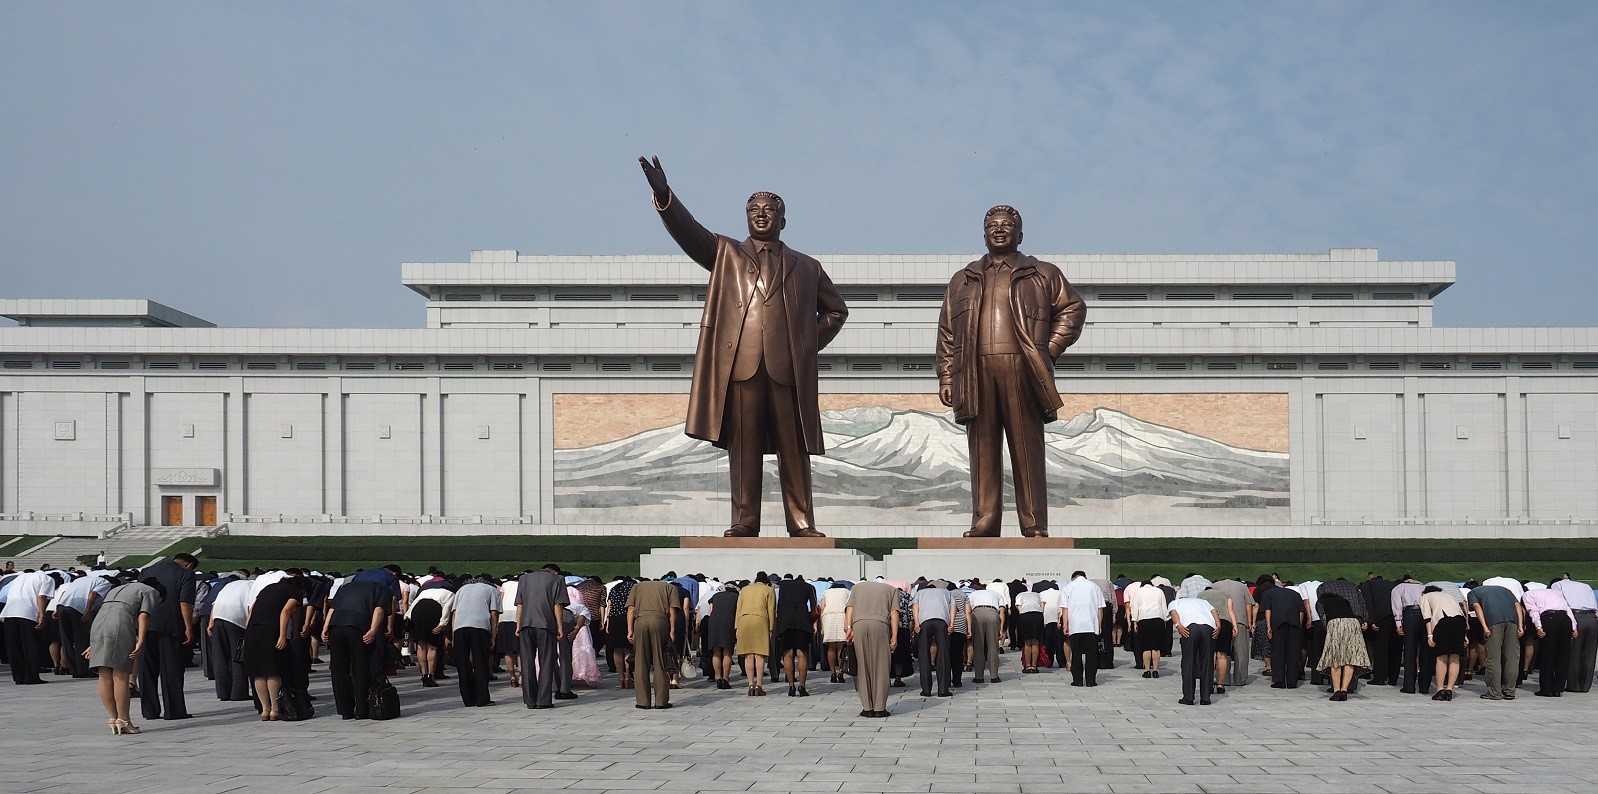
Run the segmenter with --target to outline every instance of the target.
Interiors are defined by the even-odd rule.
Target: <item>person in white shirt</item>
[[[1098,639],[1102,624],[1105,600],[1102,588],[1085,577],[1085,571],[1074,571],[1071,580],[1061,592],[1061,605],[1060,624],[1067,635],[1070,654],[1071,686],[1092,687],[1097,686],[1098,652]]]
[[[219,661],[214,668],[216,694],[220,701],[251,700],[249,677],[245,675],[239,648],[243,641],[253,585],[246,571],[235,572],[236,578],[221,584],[212,602],[206,633],[212,654]]]
[[[1134,649],[1140,654],[1145,678],[1158,678],[1161,653],[1170,630],[1167,620],[1168,606],[1164,591],[1158,586],[1149,581],[1140,584],[1134,583],[1125,589],[1129,628],[1135,630]]]
[[[515,610],[501,610],[496,632],[494,647],[501,656],[502,664],[509,673],[510,686],[520,689],[520,645],[517,633]],[[499,585],[501,605],[515,604],[519,580],[516,576],[509,576]]]
[[[1197,688],[1198,705],[1209,705],[1214,679],[1214,641],[1219,634],[1220,618],[1212,604],[1200,598],[1178,598],[1171,602],[1169,614],[1181,639],[1182,660],[1181,669],[1183,696],[1178,702],[1184,705],[1194,705],[1194,695]]]
[[[47,572],[29,569],[11,582],[5,606],[0,615],[4,622],[4,635],[14,684],[21,685],[44,683],[39,674],[41,660],[38,636],[45,626],[45,611],[57,588],[57,580]]]
[[[1049,582],[1038,593],[1043,609],[1044,630],[1041,644],[1050,654],[1051,667],[1066,668],[1069,651],[1066,642],[1066,636],[1060,619],[1061,591],[1057,583]]]
[[[100,598],[114,586],[112,580],[106,576],[104,571],[97,570],[92,573],[78,578],[58,588],[47,609],[55,615],[64,666],[74,678],[96,678],[82,652],[89,647],[89,629]]]
[[[1040,594],[1029,591],[1022,591],[1015,596],[1014,605],[1016,610],[1015,631],[1021,644],[1023,673],[1037,673],[1044,627],[1042,600]]]
[[[1006,637],[1002,615],[1006,609],[1005,599],[991,589],[979,587],[967,596],[971,612],[971,637],[973,648],[974,683],[984,683],[990,678],[995,683],[999,682],[999,656],[1002,643]]]

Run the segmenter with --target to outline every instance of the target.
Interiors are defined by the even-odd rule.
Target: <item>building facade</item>
[[[241,534],[525,533],[719,534],[728,521],[724,456],[681,432],[707,274],[683,256],[529,256],[510,251],[474,251],[468,262],[404,264],[403,282],[425,299],[426,327],[400,330],[223,328],[149,301],[2,300],[0,312],[21,324],[0,330],[0,520],[120,520],[135,525],[219,525]],[[1437,534],[1526,535],[1592,534],[1598,509],[1598,328],[1434,328],[1432,303],[1455,279],[1451,261],[1381,261],[1374,249],[1335,249],[1324,255],[1042,255],[1059,265],[1090,305],[1084,336],[1055,366],[1066,407],[1048,430],[1051,523],[1058,533],[1152,535]],[[964,437],[937,402],[933,352],[944,285],[970,256],[819,256],[851,308],[847,325],[819,359],[827,455],[814,461],[818,525],[842,536],[959,534],[970,520]],[[770,465],[767,520],[780,516]]]

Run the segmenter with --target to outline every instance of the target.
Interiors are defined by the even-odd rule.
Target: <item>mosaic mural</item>
[[[1284,394],[1070,394],[1059,421],[1045,425],[1052,524],[1205,523],[1286,523],[1289,491],[1288,405]],[[557,394],[554,407],[556,518],[559,523],[718,524],[729,515],[725,453],[682,434],[686,396],[650,394]],[[968,455],[964,432],[932,397],[923,395],[833,394],[820,398],[827,454],[812,459],[818,525],[870,525],[961,524],[969,519]],[[767,457],[767,517],[780,523],[774,458]]]

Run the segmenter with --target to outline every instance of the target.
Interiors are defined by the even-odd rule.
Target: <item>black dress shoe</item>
[[[938,692],[937,696],[941,698],[942,697],[952,697],[953,695],[952,691],[945,690]]]
[[[859,712],[859,716],[863,718],[872,718],[876,716],[876,711],[863,710]]]
[[[1181,698],[1178,702],[1182,705],[1190,706],[1194,705],[1194,701],[1188,698]]]
[[[807,687],[801,686],[798,688],[797,695],[799,697],[808,697],[810,693],[808,692]]]
[[[1413,688],[1402,688],[1399,690],[1401,694],[1416,694],[1416,690]]]
[[[1001,678],[997,676],[995,676],[991,679],[991,683],[999,683],[1001,682]]]
[[[1286,684],[1282,682],[1273,682],[1270,686],[1270,688],[1277,689],[1283,689],[1288,688]]]
[[[667,704],[655,705],[653,708],[657,710],[661,710],[668,709],[672,708],[672,704],[668,703]]]
[[[1082,681],[1072,681],[1069,686],[1076,687],[1084,687],[1085,685]]]
[[[986,683],[986,679],[978,677],[980,678],[973,678],[973,682],[977,684],[981,684]]]
[[[185,713],[183,714],[168,715],[163,719],[170,720],[184,720],[192,718],[193,715]]]
[[[635,709],[647,710],[651,709],[651,706],[642,704],[635,704]]]
[[[1212,705],[1212,701],[1207,699],[1203,700],[1200,700],[1199,703],[1200,706],[1208,706]]]
[[[541,710],[546,709],[550,709],[554,708],[553,704],[536,704],[528,708]]]
[[[920,695],[922,697],[931,697],[933,693],[929,690],[921,690]],[[1539,696],[1540,695],[1545,693],[1538,692]]]
[[[950,685],[954,688],[963,688],[963,682],[959,680],[956,680]]]
[[[905,682],[900,678],[894,678],[891,683],[891,687],[896,688],[902,688],[906,687]]]

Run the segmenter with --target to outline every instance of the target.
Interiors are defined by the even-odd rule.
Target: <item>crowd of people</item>
[[[1539,697],[1591,690],[1598,647],[1598,607],[1591,587],[1566,575],[1546,583],[1500,577],[1462,583],[1381,577],[1292,583],[1270,573],[1249,582],[1190,574],[1177,585],[1164,578],[1092,580],[1079,570],[1067,581],[989,580],[851,581],[760,573],[750,580],[722,581],[699,574],[604,581],[548,565],[507,577],[430,571],[414,576],[393,565],[341,574],[294,568],[203,574],[191,555],[178,554],[135,570],[6,570],[0,579],[3,649],[16,685],[45,683],[42,673],[94,679],[113,734],[137,734],[129,709],[136,695],[144,720],[185,720],[184,676],[189,667],[200,667],[221,701],[251,701],[260,720],[301,719],[309,714],[311,674],[325,652],[334,709],[342,719],[387,718],[373,693],[410,667],[427,688],[454,677],[464,708],[494,705],[492,682],[505,678],[530,710],[577,698],[574,687],[602,687],[607,675],[634,692],[637,709],[670,709],[672,691],[699,677],[720,691],[741,677],[745,696],[764,697],[766,683],[786,684],[789,697],[808,697],[811,672],[825,672],[833,685],[854,682],[865,718],[888,717],[888,694],[914,676],[922,697],[952,697],[965,683],[988,684],[1051,667],[1069,671],[1071,687],[1094,687],[1122,650],[1143,678],[1157,678],[1179,644],[1182,705],[1211,705],[1212,696],[1249,683],[1254,661],[1275,690],[1323,686],[1331,701],[1346,701],[1364,685],[1451,701],[1463,682],[1482,676],[1484,700],[1511,700],[1534,674]]]

